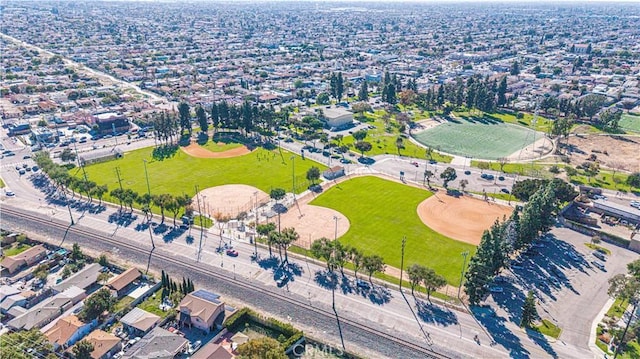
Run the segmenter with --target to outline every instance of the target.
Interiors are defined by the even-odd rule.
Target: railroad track
[[[183,261],[161,253],[155,252],[153,257],[190,270],[190,271],[225,281],[233,281],[235,285],[259,293],[263,295],[305,310],[309,310],[330,320],[336,320],[334,312],[310,306],[308,303],[291,298],[259,286],[254,286],[240,280],[235,280],[218,273],[207,270],[194,264]],[[340,318],[340,322],[351,326],[376,336],[392,341],[421,353],[424,358],[451,358],[446,355],[395,335],[383,332],[371,326],[344,318]],[[69,227],[69,232],[78,235],[106,243],[135,252],[148,255],[149,251],[141,248],[135,244],[100,235],[85,229],[75,226]],[[60,223],[26,212],[17,210],[3,206],[2,212],[6,214],[11,214],[22,219],[41,224],[45,227],[54,227],[64,231],[68,229],[68,225]]]

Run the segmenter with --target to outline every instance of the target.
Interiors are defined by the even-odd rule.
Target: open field
[[[367,130],[367,137],[363,140],[372,143],[372,150],[364,154],[368,156],[386,154],[398,154],[398,149],[396,145],[396,140],[400,135],[398,128],[391,123],[388,127],[389,131],[385,130],[385,125],[379,114],[366,114],[366,119],[362,121],[374,126],[376,128]],[[426,149],[423,147],[411,142],[408,138],[404,138],[403,143],[404,148],[400,150],[400,154],[404,156],[408,156],[416,158],[425,158]],[[443,155],[433,152],[433,159],[439,162],[449,163],[453,159],[449,156]],[[355,141],[352,136],[347,136],[341,141],[347,145],[353,145]],[[358,152],[353,147],[353,151]]]
[[[565,152],[569,150],[571,164],[575,166],[584,162],[592,155],[596,155],[597,159],[600,163],[601,167],[616,168],[632,172],[640,170],[640,164],[638,160],[638,154],[640,146],[640,138],[635,136],[613,135],[577,135],[568,137],[567,145],[563,139],[561,148]]]
[[[172,157],[161,160],[152,159],[152,147],[126,153],[122,159],[87,166],[86,171],[89,179],[101,184],[107,184],[110,190],[117,188],[118,184],[115,168],[119,168],[123,187],[142,193],[147,191],[143,160],[147,160],[147,167],[151,193],[169,193],[175,195],[184,193],[195,194],[195,185],[199,185],[200,189],[228,184],[246,184],[257,188],[267,193],[274,187],[280,187],[290,192],[292,188],[292,168],[291,153],[282,150],[282,158],[278,150],[271,151],[259,148],[244,156],[229,158],[210,159],[193,157],[181,151],[177,151]],[[303,192],[307,187],[306,172],[312,166],[320,167],[321,171],[327,168],[310,160],[303,160],[299,155],[295,155],[296,192]],[[74,169],[70,172],[77,177],[82,175],[80,169]]]
[[[344,214],[349,220],[351,225],[348,232],[339,239],[344,243],[359,248],[367,254],[380,254],[388,265],[399,268],[401,260],[401,244],[403,235],[407,237],[404,262],[405,268],[413,263],[419,263],[432,268],[445,277],[450,284],[457,285],[463,259],[460,254],[464,251],[475,252],[475,246],[454,240],[436,232],[423,224],[417,213],[418,204],[432,195],[431,192],[378,178],[368,176],[351,179],[331,188],[310,203],[314,205],[332,208]]]
[[[514,208],[466,196],[462,196],[458,198],[441,193],[438,193],[419,204],[418,209],[419,216],[426,225],[440,233],[454,239],[477,246],[480,242],[482,234],[485,230],[489,229],[496,219],[502,220],[504,216],[509,217]],[[459,220],[464,217],[464,221]]]
[[[635,132],[640,133],[640,116],[631,115],[626,113],[624,114],[623,114],[619,124],[622,129],[632,132]]]
[[[535,139],[541,139],[544,135],[533,131],[525,127],[506,123],[494,118],[487,118],[481,119],[468,117],[466,118],[453,118],[434,127],[418,133],[413,136],[417,141],[423,144],[445,152],[462,156],[495,160],[501,157],[508,157],[525,147],[534,143]]]

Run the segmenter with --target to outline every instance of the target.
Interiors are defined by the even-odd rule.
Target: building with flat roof
[[[322,109],[323,115],[319,118],[325,123],[327,128],[334,129],[340,129],[345,128],[349,126],[353,123],[353,113],[342,107],[333,106],[331,107]]]

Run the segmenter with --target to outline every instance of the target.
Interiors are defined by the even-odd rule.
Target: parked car
[[[502,192],[506,194],[508,194],[511,192],[506,188],[502,188],[501,191]]]
[[[9,190],[5,192],[6,196],[11,197],[15,196],[15,193]]]
[[[505,290],[501,287],[499,286],[491,286],[490,288],[489,286],[489,291],[493,293],[501,293]]]
[[[465,171],[464,172],[465,175],[470,175],[471,173],[471,171],[467,170]]]
[[[506,179],[502,176],[499,176],[498,179],[499,181],[503,181]]]
[[[595,260],[590,263],[592,264],[598,268],[603,271],[606,271],[605,264],[597,260]]]
[[[591,254],[593,254],[593,256],[603,261],[606,261],[607,259],[607,257],[602,253],[598,251],[595,251]]]
[[[568,254],[567,254],[571,259],[576,260],[576,261],[580,259],[578,255],[574,252],[568,252]]]
[[[416,167],[420,167],[419,166],[418,162],[414,161],[410,163],[412,164],[412,165]]]

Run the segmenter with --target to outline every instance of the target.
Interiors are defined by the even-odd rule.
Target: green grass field
[[[640,132],[640,116],[631,115],[626,113],[624,114],[623,114],[619,124],[622,129],[633,132]]]
[[[464,251],[475,253],[475,246],[453,240],[432,230],[422,223],[417,214],[417,205],[425,199],[431,196],[430,192],[375,177],[358,177],[342,183],[331,188],[314,200],[311,204],[335,209],[346,215],[350,222],[350,230],[340,238],[341,242],[359,248],[367,254],[380,254],[390,266],[400,268],[401,256],[401,243],[403,235],[407,237],[404,262],[405,268],[414,263],[426,265],[445,277],[450,284],[458,286],[463,258],[460,254]]]
[[[213,152],[222,152],[243,146],[243,144],[239,143],[225,143],[221,142],[207,141],[206,143],[201,145],[201,147]]]
[[[458,119],[444,123],[415,135],[416,140],[421,143],[451,154],[494,160],[503,157],[509,156],[524,147],[534,142],[534,134],[536,139],[542,138],[543,134],[534,132],[526,127],[506,123],[493,119],[489,121],[482,122],[470,119]]]
[[[152,147],[125,153],[122,159],[87,166],[86,171],[89,179],[101,184],[107,184],[110,190],[117,188],[118,184],[115,168],[119,168],[123,187],[130,188],[139,193],[147,192],[143,160],[146,159],[150,186],[152,194],[168,193],[174,195],[185,193],[192,195],[195,193],[194,185],[199,185],[200,189],[228,184],[244,184],[254,186],[268,193],[272,188],[280,187],[289,192],[292,190],[292,169],[291,152],[282,151],[282,158],[278,150],[270,151],[260,148],[246,155],[233,158],[217,159],[194,158],[179,150],[172,157],[162,160],[152,159]],[[313,165],[323,170],[327,167],[310,160],[304,160],[295,154],[296,191],[301,192],[307,189],[306,171]],[[82,176],[82,171],[72,168],[71,173],[78,177]]]
[[[547,336],[549,336],[557,339],[561,333],[561,329],[550,321],[546,319],[543,319],[541,324],[539,326],[535,327],[535,330]]]
[[[373,114],[366,114],[366,120],[362,121],[374,126],[376,128],[367,130],[367,137],[363,140],[372,144],[372,150],[364,154],[367,156],[371,156],[385,154],[398,154],[398,149],[396,145],[396,140],[400,134],[398,128],[392,125],[389,126],[389,131],[385,130],[385,125],[381,118],[383,111],[379,111]],[[402,156],[408,156],[416,158],[425,158],[426,149],[412,142],[406,137],[403,141],[404,148],[399,151]],[[439,162],[450,163],[453,157],[442,155],[434,152],[432,155],[434,160]],[[353,145],[356,140],[350,135],[344,138],[342,142],[347,145]],[[358,152],[354,147],[351,151]]]

